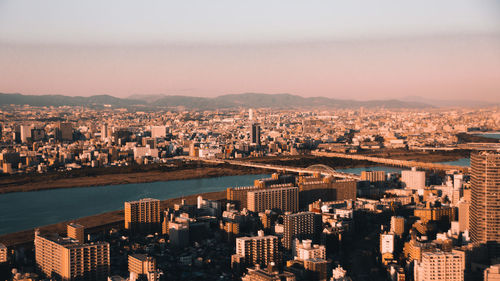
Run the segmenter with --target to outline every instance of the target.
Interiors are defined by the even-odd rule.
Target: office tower
[[[500,153],[496,152],[482,151],[471,154],[471,186],[470,225],[471,242],[485,243],[490,244],[490,249],[494,255],[500,255],[500,162]]]
[[[464,232],[465,230],[469,230],[470,209],[470,202],[467,201],[463,199],[459,201],[458,206],[458,212],[459,230],[460,232]]]
[[[294,244],[295,239],[303,240],[304,239],[314,239],[318,235],[321,228],[321,216],[317,215],[312,212],[301,212],[294,214],[286,214],[284,217],[284,226],[283,247],[287,250],[293,250]]]
[[[248,210],[255,212],[262,212],[266,210],[279,209],[284,212],[294,212],[298,211],[298,187],[292,187],[287,186],[283,187],[279,187],[263,189],[248,191],[247,196],[247,206]]]
[[[249,109],[249,121],[253,121],[253,109]]]
[[[104,141],[108,138],[109,138],[108,126],[105,124],[103,124],[101,128],[101,140]]]
[[[465,257],[464,252],[456,251],[455,250],[451,252],[444,252],[438,251],[422,253],[422,257],[421,262],[417,262],[415,269],[415,281],[425,281],[429,280],[442,281],[464,281]]]
[[[488,269],[487,267],[484,271],[483,277],[484,275],[484,281],[500,281],[500,264],[495,264],[497,265],[491,265]]]
[[[21,125],[20,128],[20,141],[23,143],[29,142],[27,141],[31,139],[31,132],[32,126]]]
[[[405,219],[404,217],[396,216],[392,216],[391,218],[390,227],[390,231],[401,237],[404,234],[405,230]]]
[[[105,280],[109,274],[110,260],[110,245],[106,242],[95,242],[91,244],[82,244],[71,238],[64,238],[60,237],[56,234],[48,235],[40,235],[38,229],[35,233],[35,238],[34,242],[35,248],[35,258],[38,269],[49,277],[53,277],[62,280]]]
[[[85,243],[85,236],[84,231],[85,233],[85,227],[81,225],[73,223],[67,225],[67,235],[68,237],[76,240],[81,243]]]
[[[156,263],[155,259],[144,254],[133,254],[128,256],[128,269],[131,274],[133,273],[138,275],[147,274],[156,270]]]
[[[236,255],[243,258],[244,264],[249,265],[257,265],[266,266],[271,263],[277,263],[279,255],[278,250],[278,237],[270,235],[265,236],[263,231],[259,229],[258,235],[253,237],[242,237],[236,238]]]
[[[158,199],[147,198],[136,201],[125,202],[125,228],[134,232],[136,231],[143,232],[150,232],[155,231],[160,229],[160,202]]]
[[[308,239],[304,240],[301,242],[296,239],[296,251],[295,249],[296,255],[296,259],[298,260],[302,260],[302,261],[310,259],[326,259],[326,249],[324,245],[312,244],[312,240]]]
[[[260,125],[256,123],[253,123],[251,129],[251,143],[254,144],[259,145],[261,144],[260,139]]]
[[[362,171],[361,174],[361,180],[363,181],[378,182],[382,182],[386,180],[386,175],[385,171]]]
[[[8,262],[7,261],[7,248],[4,244],[0,243],[0,263]]]
[[[60,122],[59,124],[58,122],[57,133],[58,131],[57,138],[61,141],[69,141],[73,140],[73,128],[71,123],[66,123]]]
[[[382,262],[386,265],[390,259],[391,261],[394,257],[395,239],[395,234],[393,233],[382,233],[380,236],[380,252],[382,256]]]
[[[165,126],[152,126],[151,129],[151,137],[154,138],[162,138],[166,137],[167,133],[167,127]]]
[[[401,176],[401,180],[405,185],[406,188],[413,189],[421,189],[425,188],[425,172],[423,171],[417,171],[415,167],[413,167],[410,172],[409,170],[402,171]]]

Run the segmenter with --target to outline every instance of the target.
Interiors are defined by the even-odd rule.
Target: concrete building
[[[401,237],[405,232],[405,218],[400,216],[392,216],[391,218],[390,227],[390,231]]]
[[[73,223],[71,223],[67,225],[67,235],[68,237],[76,240],[81,243],[85,243],[85,227],[81,225]]]
[[[483,277],[484,275],[484,281],[500,281],[500,264],[495,264],[497,265],[493,265],[488,268],[487,267],[484,271]]]
[[[38,229],[35,233],[35,238],[34,242],[35,248],[35,258],[37,266],[47,277],[53,277],[62,280],[105,280],[109,274],[110,260],[110,245],[106,242],[99,242],[88,244],[82,244],[71,238],[64,238],[60,237],[56,234],[50,235],[40,235]]]
[[[284,234],[282,242],[283,246],[286,250],[291,250],[295,249],[294,245],[295,239],[313,239],[318,234],[321,229],[321,216],[317,215],[312,212],[299,212],[301,213],[290,214],[286,214],[283,219],[284,230]]]
[[[71,123],[67,123],[62,122],[58,123],[57,132],[57,138],[61,141],[72,141],[73,139],[73,127]]]
[[[424,208],[416,208],[414,211],[414,216],[419,217],[423,223],[431,221],[439,221],[444,220],[451,221],[455,220],[456,212],[456,207],[445,206],[437,207],[433,207],[429,204]]]
[[[233,203],[235,204],[237,209],[241,210],[247,208],[247,193],[250,191],[262,189],[259,187],[251,186],[247,186],[245,187],[239,187],[227,188],[226,191],[226,197],[228,201]]]
[[[251,129],[251,143],[253,144],[260,145],[261,143],[260,135],[261,133],[261,129],[259,124],[255,123],[253,123]]]
[[[299,200],[298,187],[282,186],[284,187],[275,187],[271,188],[248,191],[247,196],[247,206],[248,210],[255,212],[262,212],[266,210],[279,209],[284,212],[294,212],[298,211],[299,205]]]
[[[251,237],[242,237],[236,238],[236,255],[243,258],[245,265],[255,265],[266,266],[272,263],[277,263],[279,259],[278,246],[278,237],[270,235],[265,236],[263,231],[260,230],[257,236]]]
[[[415,266],[415,281],[426,281],[430,280],[441,281],[464,281],[465,258],[464,253],[460,251],[445,252],[437,251],[433,252],[429,252],[423,253],[421,262],[417,262]]]
[[[361,179],[362,181],[377,182],[381,182],[386,181],[386,175],[385,171],[362,171],[361,174]]]
[[[154,272],[156,269],[156,262],[154,258],[146,255],[144,254],[133,254],[128,256],[128,269],[131,274],[134,273],[138,275],[147,274],[150,272]]]
[[[405,170],[401,172],[401,180],[405,185],[406,188],[413,189],[421,189],[425,188],[425,172],[423,171],[417,171],[415,167],[414,167],[410,170]]]
[[[382,233],[380,236],[380,251],[382,258],[382,262],[386,265],[390,259],[391,261],[394,257],[395,243],[395,234],[393,233]]]
[[[312,244],[312,240],[308,239],[304,240],[303,239],[301,243],[297,238],[296,241],[296,251],[295,249],[296,255],[296,259],[304,261],[310,259],[326,259],[326,249],[324,245]]]
[[[356,199],[357,186],[356,181],[352,180],[335,180],[329,177],[322,178],[324,179],[318,178],[317,180],[313,181],[308,180],[304,181],[299,181],[299,198],[300,207],[302,208],[315,201],[319,199],[323,201],[352,200]]]
[[[491,245],[490,249],[494,252],[494,255],[500,255],[500,153],[496,152],[481,151],[481,152],[472,153],[471,158],[471,194],[470,217],[470,234],[472,242],[486,243]]]
[[[134,201],[125,202],[125,228],[134,232],[136,231],[143,232],[149,232],[153,231],[160,230],[160,202],[158,199],[147,198]]]
[[[166,126],[152,126],[151,129],[151,137],[154,138],[161,138],[166,137],[168,129]]]

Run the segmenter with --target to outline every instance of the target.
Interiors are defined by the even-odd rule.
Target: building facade
[[[160,202],[158,199],[146,198],[137,201],[133,201],[125,202],[125,228],[131,231],[148,232],[160,230]]]

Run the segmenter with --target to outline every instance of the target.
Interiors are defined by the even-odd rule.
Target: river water
[[[254,180],[271,176],[264,174],[258,175],[246,175],[159,182],[101,186],[74,188],[68,188],[39,191],[0,194],[0,234],[9,233],[97,214],[122,209],[125,201],[130,201],[148,197],[163,200],[201,193],[225,190],[228,187],[244,186],[253,185]],[[363,171],[377,171],[381,170],[391,173],[401,173],[401,168],[382,166],[339,169],[335,170],[342,172],[359,174]],[[468,158],[443,163],[454,165],[469,166],[470,162]]]
[[[259,175],[246,175],[172,181],[101,186],[57,189],[38,191],[9,193],[0,195],[0,234],[4,234],[32,228],[40,226],[116,210],[123,209],[124,202],[149,197],[163,200],[201,193],[225,190],[228,187],[244,186],[253,185],[254,180],[271,176],[264,174]]]

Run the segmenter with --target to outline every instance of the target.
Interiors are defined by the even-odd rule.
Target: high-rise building
[[[144,254],[133,254],[128,256],[128,269],[130,273],[134,273],[138,275],[145,274],[147,274],[156,270],[156,262],[154,258],[146,255]]]
[[[167,127],[165,126],[154,126],[152,127],[151,128],[151,137],[154,138],[161,138],[166,137],[167,133]]]
[[[109,274],[110,260],[110,245],[106,242],[96,242],[89,244],[83,244],[71,238],[64,238],[60,237],[56,234],[48,235],[40,235],[38,229],[35,233],[35,238],[34,242],[35,248],[35,258],[38,269],[49,277],[53,277],[60,280],[105,280]]]
[[[81,225],[73,223],[71,223],[67,225],[67,236],[76,240],[81,243],[85,243],[85,227]]]
[[[67,123],[62,122],[58,123],[57,132],[57,138],[62,141],[69,141],[73,140],[73,128],[71,123]]]
[[[227,188],[226,191],[226,197],[228,201],[233,203],[235,204],[237,209],[241,210],[245,208],[247,208],[247,195],[249,191],[258,190],[263,188],[252,186],[247,186],[245,187],[235,187]]]
[[[21,125],[20,128],[20,141],[23,143],[29,142],[27,141],[31,139],[31,132],[32,126]]]
[[[390,259],[391,261],[394,257],[395,241],[395,234],[393,233],[382,233],[380,236],[380,252],[382,256],[382,262],[386,265]]]
[[[158,199],[147,198],[134,201],[125,202],[125,228],[135,232],[135,231],[144,232],[150,232],[155,231],[160,229],[160,202]]]
[[[410,170],[406,170],[401,172],[401,180],[405,185],[406,188],[413,189],[421,189],[425,188],[425,172],[423,171],[417,171],[415,167],[414,167]]]
[[[405,230],[405,218],[400,216],[392,216],[391,218],[390,227],[390,231],[401,237],[404,234]]]
[[[262,212],[266,210],[279,209],[284,212],[294,212],[298,211],[299,199],[298,191],[298,187],[283,186],[285,187],[278,187],[248,191],[247,196],[247,206],[248,210],[255,212]]]
[[[259,145],[261,144],[260,137],[261,132],[260,131],[261,129],[259,124],[255,123],[253,123],[251,129],[251,143],[254,144]]]
[[[482,243],[486,243],[490,245],[489,249],[492,250],[494,255],[500,255],[500,153],[496,152],[481,151],[471,154],[471,194],[470,217],[469,223],[471,240],[473,242]]]
[[[260,230],[257,236],[251,237],[242,237],[236,238],[236,256],[243,257],[245,265],[257,265],[266,266],[271,263],[276,263],[279,257],[278,252],[278,237],[270,235],[265,236],[263,231]]]
[[[104,141],[108,138],[109,138],[109,134],[108,127],[106,124],[103,124],[101,128],[101,140]]]
[[[500,281],[500,264],[495,264],[497,265],[493,265],[488,268],[487,267],[484,271],[483,277],[484,275],[484,281]]]
[[[454,250],[451,252],[444,252],[438,251],[422,253],[422,260],[415,265],[415,281],[425,281],[429,280],[442,281],[464,281],[465,257],[464,252]]]
[[[302,209],[309,204],[316,201],[320,199],[324,201],[355,200],[356,196],[357,185],[355,180],[346,179],[340,180],[335,180],[328,178],[319,179],[314,181],[299,182],[298,186],[300,195],[299,196],[299,204]]]
[[[294,247],[294,243],[295,239],[303,240],[304,239],[314,239],[319,233],[321,226],[321,216],[317,215],[312,212],[302,212],[294,214],[286,214],[284,217],[284,234],[282,242],[284,248],[291,251]]]

